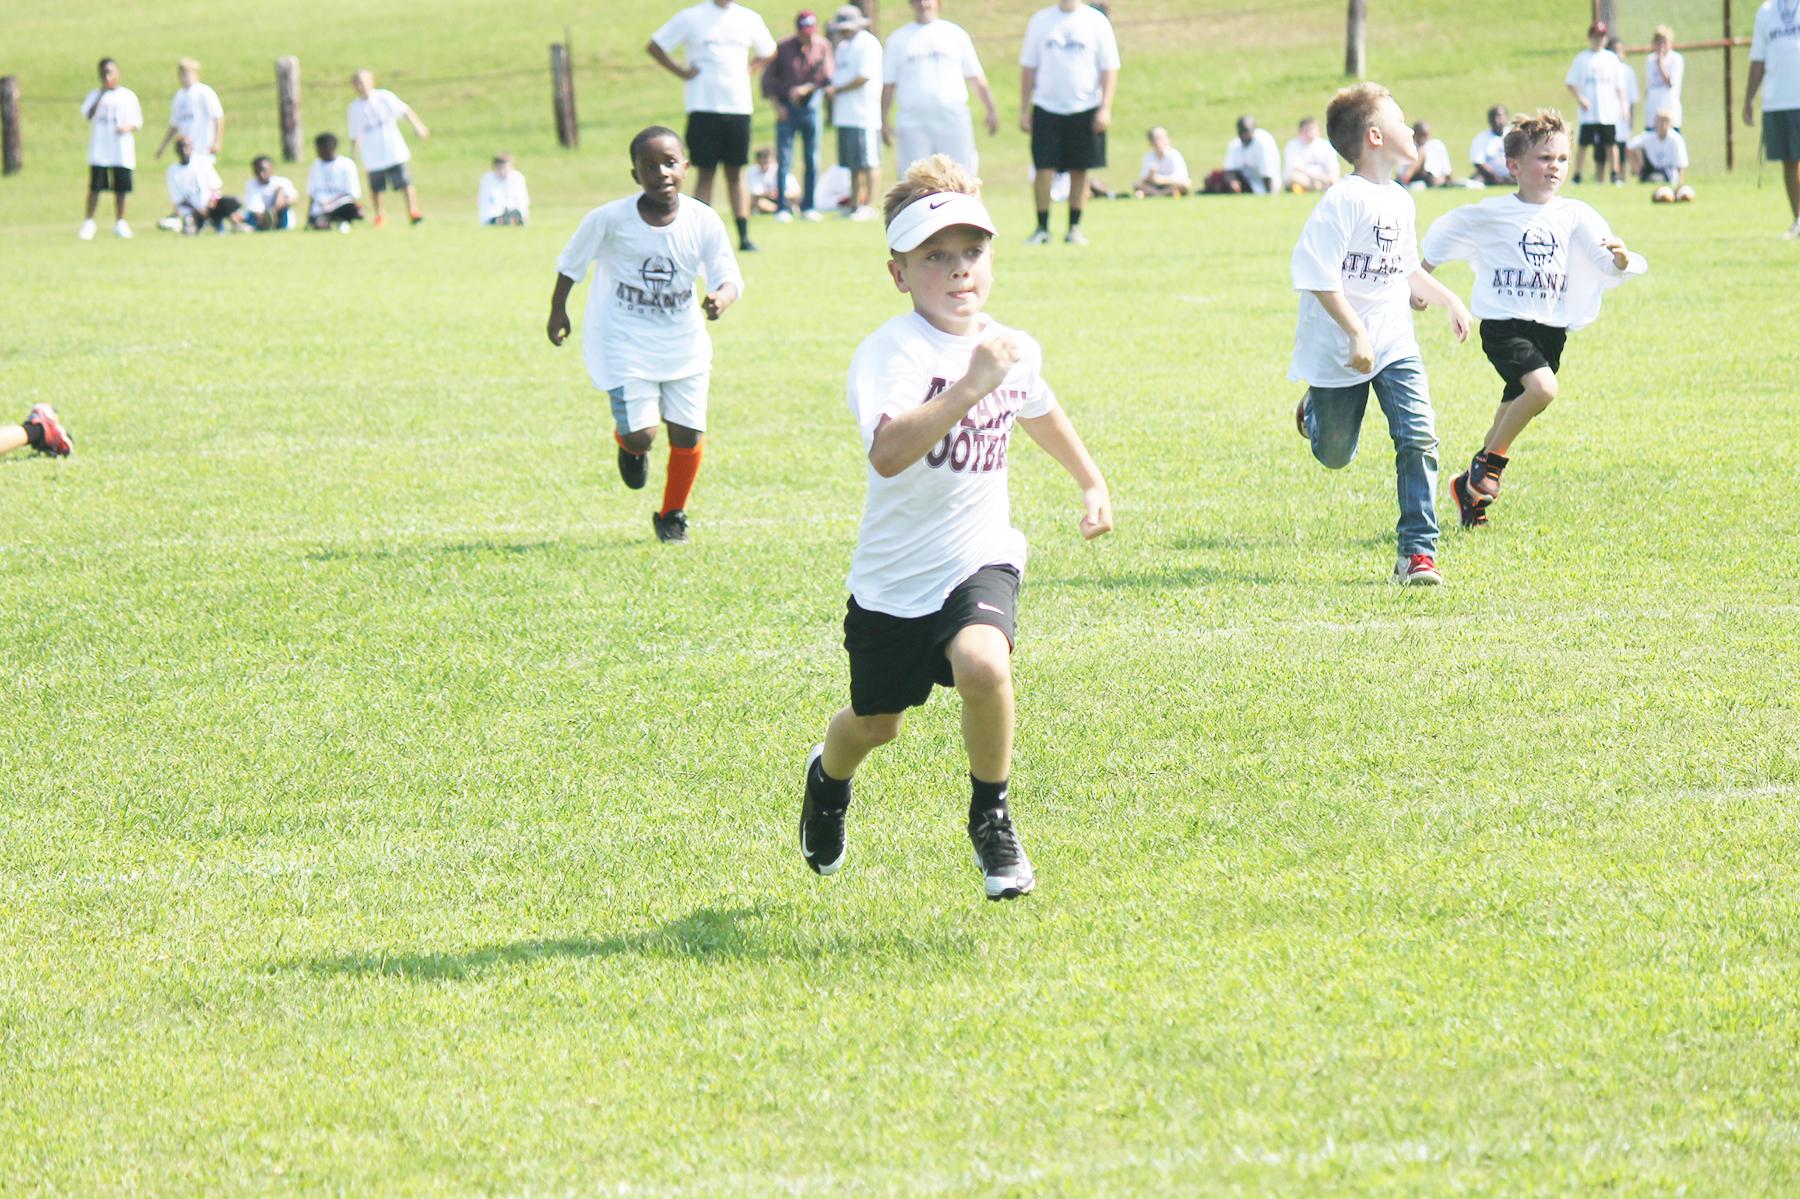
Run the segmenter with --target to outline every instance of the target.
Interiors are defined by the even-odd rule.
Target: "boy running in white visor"
[[[849,654],[851,703],[836,714],[806,763],[799,846],[809,868],[824,876],[837,872],[846,857],[845,820],[853,773],[870,752],[898,736],[907,709],[927,702],[935,685],[955,687],[963,700],[962,725],[970,772],[968,831],[989,900],[1012,899],[1031,891],[1036,880],[1010,819],[1008,802],[1015,711],[1010,664],[1026,545],[1010,518],[1006,459],[1015,422],[1064,467],[1082,491],[1079,533],[1090,540],[1112,529],[1111,502],[1102,476],[1042,376],[1042,349],[1028,335],[1002,326],[982,312],[992,285],[994,224],[979,198],[979,183],[952,159],[939,155],[913,164],[885,201],[890,276],[913,310],[886,323],[864,340],[851,363],[847,399],[861,431],[867,462],[867,501],[849,577],[844,646]]]

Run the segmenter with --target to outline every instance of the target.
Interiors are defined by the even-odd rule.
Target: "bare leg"
[[[668,433],[671,446],[683,449],[692,449],[700,443],[703,433],[697,430],[671,422],[667,422]]]
[[[99,193],[91,190],[87,193],[85,209],[85,219],[90,220],[94,218],[98,206]]]
[[[1558,394],[1558,386],[1555,374],[1547,367],[1528,372],[1521,380],[1525,387],[1524,394],[1500,406],[1484,441],[1484,451],[1507,457],[1513,441],[1535,417],[1545,410]]]
[[[701,202],[710,205],[712,197],[716,166],[700,167],[695,179],[694,196]]]
[[[655,425],[643,429],[630,431],[621,438],[625,448],[629,453],[640,454],[648,452],[654,444],[657,430]]]
[[[891,741],[897,736],[903,724],[904,714],[900,713],[859,717],[847,706],[834,715],[828,727],[821,764],[826,775],[831,778],[842,780],[851,778],[860,765],[874,749]]]
[[[371,196],[374,220],[379,221],[383,219],[382,209],[384,192],[371,188]]]
[[[416,186],[408,184],[404,190],[409,216],[419,212],[419,209],[416,197]]]
[[[123,192],[114,192],[115,208],[115,216],[117,220],[123,220],[125,216],[128,194]]]
[[[740,166],[725,164],[723,167],[727,189],[731,198],[732,211],[737,219],[747,219],[750,214],[749,197]]]
[[[1783,162],[1784,178],[1791,211],[1796,220],[1800,220],[1800,159]]]
[[[1069,207],[1072,213],[1084,211],[1089,194],[1088,187],[1088,172],[1084,170],[1070,171],[1070,184]]]
[[[856,207],[864,207],[870,205],[873,193],[873,181],[874,171],[870,169],[859,169],[853,173],[854,203]]]
[[[958,632],[946,649],[958,691],[963,701],[962,727],[972,775],[981,781],[999,783],[1009,779],[1014,727],[1014,696],[1010,671],[1010,647],[1004,634],[992,625],[971,625]]]
[[[20,448],[29,443],[24,426],[20,424],[0,425],[0,454],[4,454]]]
[[[1049,211],[1052,203],[1051,196],[1055,172],[1047,169],[1040,169],[1034,173],[1034,187],[1037,211],[1042,212]]]

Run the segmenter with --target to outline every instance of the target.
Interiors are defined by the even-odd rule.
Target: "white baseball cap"
[[[939,192],[925,195],[903,208],[886,228],[889,249],[901,254],[913,250],[939,231],[953,226],[968,225],[997,236],[997,230],[990,215],[978,197],[958,192]]]

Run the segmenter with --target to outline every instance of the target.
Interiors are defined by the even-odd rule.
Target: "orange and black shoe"
[[[53,409],[46,403],[39,403],[33,407],[23,423],[30,447],[38,452],[60,457],[72,454],[72,439],[61,425]]]
[[[1469,485],[1469,472],[1465,471],[1452,479],[1450,489],[1456,504],[1461,525],[1466,529],[1485,527],[1488,523],[1487,506],[1492,501],[1476,497]]]
[[[411,225],[416,226],[425,220],[424,213],[416,209],[409,210],[409,218]]]
[[[1509,460],[1503,456],[1482,450],[1473,457],[1469,469],[1452,480],[1451,489],[1458,508],[1460,521],[1464,528],[1482,527],[1488,523],[1487,509],[1497,498],[1501,487],[1502,473]]]

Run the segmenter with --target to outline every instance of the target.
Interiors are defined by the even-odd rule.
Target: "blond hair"
[[[1674,36],[1671,27],[1666,24],[1660,24],[1655,27],[1653,31],[1653,38],[1661,38],[1672,46],[1674,41]]]
[[[1510,128],[1504,139],[1504,152],[1507,158],[1521,160],[1532,149],[1555,136],[1569,137],[1570,128],[1566,120],[1558,110],[1541,107],[1535,114],[1528,116],[1522,114],[1513,117]]]
[[[1391,93],[1379,84],[1366,82],[1341,88],[1326,107],[1327,138],[1334,150],[1353,165],[1357,164],[1365,144],[1367,132],[1373,123],[1375,112],[1381,102],[1391,98]]]
[[[373,71],[366,68],[362,68],[354,71],[351,77],[353,87],[358,80],[366,77],[372,89],[375,84],[375,76]]]
[[[962,165],[946,155],[937,154],[912,163],[898,183],[885,194],[883,206],[884,225],[891,224],[901,211],[919,199],[938,193],[956,193],[979,197],[981,181],[969,173]]]
[[[183,57],[177,61],[178,69],[196,74],[200,73],[201,65],[199,61],[191,57]]]

